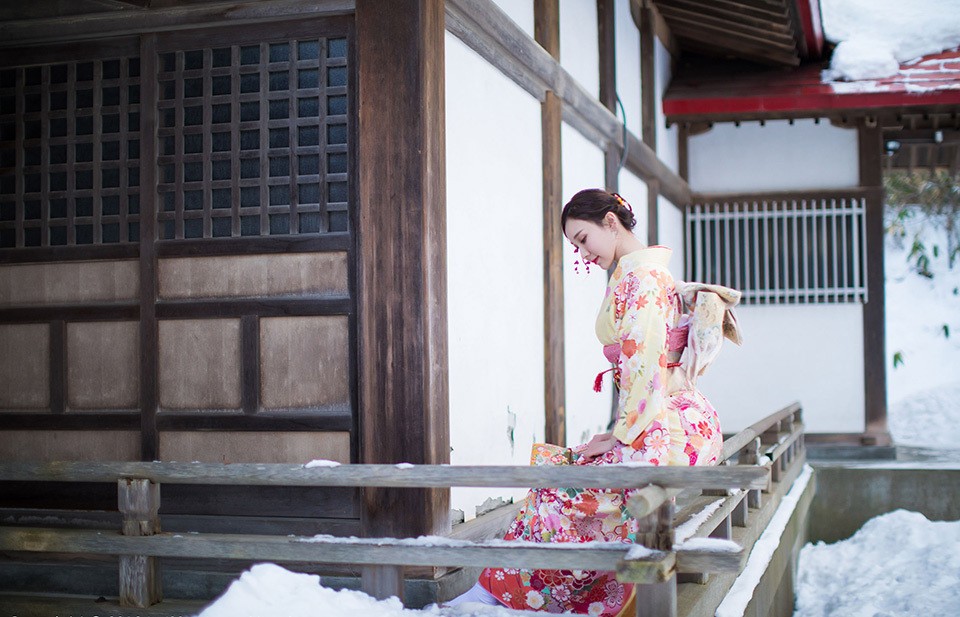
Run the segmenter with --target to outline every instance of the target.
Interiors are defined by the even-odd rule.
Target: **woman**
[[[739,292],[714,286],[675,283],[667,267],[671,252],[667,247],[646,247],[631,233],[636,223],[631,207],[619,196],[595,188],[578,192],[562,210],[562,230],[588,268],[592,263],[604,270],[613,269],[595,327],[606,357],[614,366],[614,381],[619,389],[618,418],[611,432],[596,436],[571,451],[572,465],[598,465],[630,462],[657,465],[715,465],[723,444],[716,411],[695,387],[696,377],[715,355],[724,334],[740,343],[730,309],[739,299]],[[574,613],[608,617],[618,615],[631,595],[633,586],[619,583],[613,572],[536,570],[487,568],[474,588],[448,604],[470,601],[504,605],[516,609]],[[560,489],[533,489],[505,538],[536,542],[635,541],[639,523],[624,509],[630,490]]]

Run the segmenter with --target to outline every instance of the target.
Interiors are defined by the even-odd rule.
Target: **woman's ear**
[[[616,230],[617,219],[616,215],[612,212],[607,212],[604,216],[604,222],[607,227],[612,231]]]

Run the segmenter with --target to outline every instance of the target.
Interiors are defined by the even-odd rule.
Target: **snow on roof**
[[[680,70],[670,85],[663,101],[663,109],[669,120],[678,121],[691,116],[730,119],[752,114],[765,114],[773,118],[783,113],[821,115],[837,110],[946,105],[960,105],[960,0],[821,0],[822,23],[827,40],[836,44],[830,66],[824,71],[817,63],[808,63],[792,70],[749,68],[719,65]]]
[[[929,55],[956,49],[960,44],[960,0],[856,0],[821,0],[822,23],[826,39],[836,44],[829,70],[824,72],[824,82],[867,80],[892,77],[902,70],[901,65]]]

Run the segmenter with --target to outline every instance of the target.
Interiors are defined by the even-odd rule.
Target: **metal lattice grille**
[[[160,240],[295,234],[318,234],[348,230],[348,89],[347,42],[346,38],[303,38],[256,44],[167,52],[159,54],[159,155],[158,236]]]
[[[857,196],[816,197],[807,198],[793,196],[782,198],[711,200],[695,204],[688,210],[686,220],[686,275],[689,280],[721,284],[742,290],[744,304],[838,303],[866,301],[866,270],[864,232],[865,198]]]
[[[129,57],[0,69],[0,248],[39,247],[123,243],[139,241],[140,65],[138,57]]]

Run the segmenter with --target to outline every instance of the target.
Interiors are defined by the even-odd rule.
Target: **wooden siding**
[[[221,458],[294,462],[320,457],[350,462],[357,456],[354,179],[356,131],[353,18],[318,15],[282,23],[284,7],[294,17],[306,3],[247,3],[241,13],[257,7],[270,17],[255,26],[183,29],[192,17],[210,16],[208,6],[125,15],[126,25],[144,34],[118,39],[101,28],[118,14],[83,15],[61,22],[60,39],[35,48],[12,48],[17,36],[5,37],[0,72],[3,132],[0,138],[5,179],[0,192],[4,240],[0,255],[0,345],[6,352],[0,360],[0,459],[21,460],[33,450],[44,460],[154,460],[162,454],[193,461],[215,453]],[[290,499],[279,494],[240,495],[214,487],[202,512],[265,517],[286,515]],[[238,198],[246,180],[234,173],[245,159],[256,160],[264,187],[290,188],[288,204],[271,188],[258,192],[256,236],[249,236],[245,209],[220,208],[224,188]],[[79,117],[97,128],[116,110],[113,88],[120,88],[122,149],[116,162],[98,131],[78,141],[92,148],[93,161],[76,160],[70,136]],[[92,85],[93,107],[24,111],[28,96],[71,94],[64,84]],[[67,125],[67,136],[24,132],[45,116]],[[19,486],[4,488],[7,506],[40,504]],[[189,513],[198,497],[188,491],[173,497],[170,507]],[[86,503],[79,488],[64,486],[59,504]],[[100,181],[113,182],[114,167],[126,181],[130,168],[138,171],[128,185],[106,190]],[[357,495],[346,495],[341,514],[358,522]],[[258,149],[240,152],[244,132],[259,131]],[[175,32],[157,32],[173,14],[188,18]],[[260,116],[240,118],[240,108],[255,96]],[[241,79],[256,74],[258,93],[241,92]],[[312,504],[335,495],[320,488],[303,497]],[[92,176],[90,188],[78,188],[72,177],[81,171]],[[40,190],[27,194],[19,187],[39,174]],[[66,159],[48,160],[48,148],[66,148]],[[27,24],[0,20],[0,28],[8,33]],[[37,160],[20,157],[24,147],[42,152]],[[66,189],[46,189],[65,173]],[[231,123],[213,122],[229,106]],[[111,235],[114,223],[123,225],[115,245]],[[248,64],[254,49],[263,62]],[[340,11],[353,3],[329,3]],[[288,176],[276,175],[285,160]],[[220,236],[228,219],[230,238]],[[61,40],[70,37],[90,37],[83,42]]]
[[[160,461],[195,461],[207,463],[277,463],[300,464],[316,459],[323,459],[346,463],[350,462],[350,435],[346,432],[324,432],[316,433],[271,431],[267,432],[181,431],[162,431],[160,441]]]

